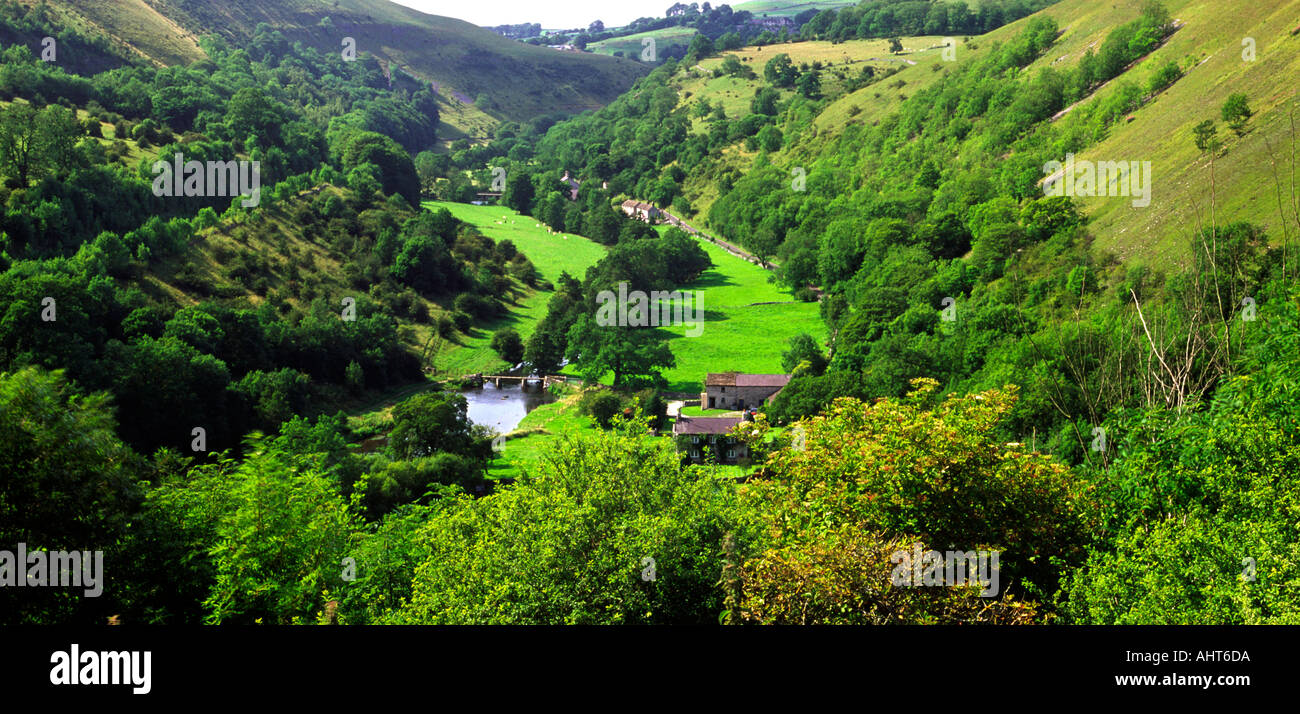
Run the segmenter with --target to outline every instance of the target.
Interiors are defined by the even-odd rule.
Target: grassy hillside
[[[931,65],[943,65],[943,36],[901,37],[904,50],[896,54],[889,52],[889,40],[854,40],[837,43],[826,41],[804,41],[758,47],[746,47],[703,60],[693,70],[675,75],[670,85],[679,92],[682,107],[689,109],[701,102],[723,107],[727,117],[736,118],[749,114],[751,101],[756,91],[767,84],[762,77],[765,64],[778,54],[787,54],[796,66],[820,62],[823,69],[823,88],[831,94],[849,78],[859,74],[868,66],[878,75],[891,74],[889,78],[845,95],[831,102],[813,118],[816,136],[798,147],[803,154],[815,153],[819,136],[823,142],[832,139],[850,124],[869,124],[894,111],[907,96],[933,83],[942,72],[931,69]],[[694,215],[707,215],[709,207],[719,194],[712,175],[691,174],[684,183],[684,193],[690,199]],[[726,167],[743,173],[749,170],[758,153],[744,151],[742,147],[731,147],[720,156]],[[749,79],[731,76],[714,77],[712,73],[730,56],[734,56],[754,70],[757,78]],[[704,131],[705,120],[696,116],[691,124],[694,131]],[[781,100],[788,100],[795,95],[794,89],[780,89]],[[968,51],[965,39],[956,38],[959,54]]]
[[[817,2],[796,2],[792,0],[750,0],[731,5],[734,11],[748,11],[759,17],[792,17],[808,10],[836,9],[856,4],[853,0],[833,0]]]
[[[644,39],[649,38],[655,40],[656,53],[664,53],[673,48],[679,48],[684,52],[698,31],[690,27],[670,27],[662,29],[633,34],[592,43],[587,46],[588,51],[600,54],[611,55],[621,51],[624,57],[639,58],[645,46]]]
[[[203,59],[206,55],[197,42],[202,32],[193,27],[187,27],[145,0],[81,0],[75,3],[56,0],[44,3],[56,11],[110,38],[136,55],[162,65],[185,64]],[[22,0],[23,5],[41,5],[40,0]]]
[[[1162,63],[1177,62],[1187,71],[1186,76],[1114,128],[1105,139],[1078,155],[1081,160],[1151,161],[1153,170],[1151,206],[1137,210],[1122,198],[1081,199],[1100,249],[1114,252],[1123,259],[1167,268],[1186,262],[1185,242],[1196,226],[1210,223],[1211,177],[1208,158],[1193,145],[1192,127],[1207,119],[1216,120],[1225,151],[1215,161],[1214,178],[1218,220],[1247,220],[1269,227],[1274,239],[1282,239],[1276,191],[1279,178],[1282,190],[1290,195],[1295,170],[1290,148],[1297,129],[1292,120],[1297,108],[1295,76],[1300,75],[1300,35],[1291,33],[1300,23],[1300,3],[1282,0],[1254,3],[1225,12],[1222,3],[1185,0],[1166,3],[1173,17],[1185,24],[1167,43],[1084,103],[1104,101],[1125,81],[1143,83]],[[1076,63],[1086,48],[1099,41],[1120,10],[1078,0],[1067,0],[1045,12],[1062,18],[1066,30],[1055,49],[1030,69]],[[1221,121],[1218,110],[1230,94],[1245,92],[1255,113],[1246,136],[1236,138]],[[1243,38],[1255,40],[1255,61],[1243,60]]]
[[[455,203],[430,201],[423,204],[427,209],[446,208],[457,218],[477,227],[481,233],[497,241],[510,240],[531,260],[543,278],[553,282],[565,271],[580,279],[588,267],[600,259],[606,249],[584,237],[570,234],[552,234],[546,226],[502,206],[477,206]],[[530,290],[512,305],[508,315],[494,322],[475,327],[470,334],[443,348],[436,360],[439,368],[445,374],[457,376],[472,373],[489,373],[508,367],[488,346],[494,330],[510,327],[514,329],[526,340],[537,324],[545,315],[551,291]]]
[[[370,54],[394,63],[398,70],[435,85],[447,106],[442,116],[451,138],[481,138],[499,120],[525,121],[546,113],[572,114],[601,106],[617,96],[647,71],[636,62],[584,53],[565,53],[519,43],[463,21],[426,14],[383,0],[287,0],[276,2],[191,0],[157,5],[138,0],[54,0],[54,8],[78,18],[137,53],[159,64],[186,64],[205,57],[197,38],[211,33],[235,44],[247,40],[259,23],[266,23],[291,42],[298,41],[326,51],[341,51],[345,36],[355,39],[358,54]],[[486,100],[474,106],[481,94]]]
[[[728,252],[712,243],[700,241],[714,265],[693,283],[682,288],[697,291],[702,296],[706,323],[698,337],[686,336],[686,326],[662,328],[672,335],[669,344],[677,361],[676,367],[663,373],[671,391],[700,391],[706,372],[738,371],[756,373],[781,373],[781,354],[787,349],[789,338],[804,332],[811,334],[820,342],[825,340],[827,330],[818,317],[818,304],[795,301],[789,290],[769,281],[771,273]]]
[[[1210,222],[1211,175],[1208,158],[1194,146],[1191,129],[1205,119],[1216,120],[1226,150],[1216,158],[1217,214],[1281,229],[1276,190],[1280,178],[1283,194],[1290,194],[1291,154],[1292,116],[1296,108],[1294,78],[1300,70],[1300,4],[1290,0],[1270,0],[1227,14],[1219,4],[1202,0],[1174,0],[1165,4],[1181,27],[1160,47],[1080,102],[1071,111],[1110,99],[1128,82],[1144,88],[1157,68],[1174,61],[1187,75],[1112,128],[1102,140],[1077,155],[1080,160],[1151,161],[1154,174],[1151,206],[1135,210],[1125,198],[1080,198],[1100,250],[1113,252],[1122,260],[1172,268],[1186,263],[1185,241],[1196,225]],[[942,58],[942,37],[903,38],[904,52],[891,56],[887,41],[801,42],[731,52],[761,74],[763,63],[780,51],[789,54],[795,63],[819,61],[831,68],[852,71],[859,62],[896,72],[887,79],[836,98],[813,117],[814,133],[770,157],[777,164],[795,164],[832,146],[848,126],[876,124],[894,114],[910,96],[933,85],[952,66]],[[1097,51],[1109,31],[1136,15],[1140,2],[1095,3],[1084,0],[1065,0],[1037,14],[1054,18],[1063,30],[1051,50],[1021,71],[1024,76],[1075,68],[1087,50]],[[752,94],[764,81],[695,74],[679,74],[673,81],[687,105],[704,100],[724,105],[729,117],[746,115]],[[1029,17],[977,38],[957,38],[957,63],[975,61],[1023,30]],[[1245,137],[1235,138],[1219,118],[1218,109],[1231,93],[1245,92],[1255,113]],[[704,215],[718,194],[712,175],[689,174],[683,188],[697,215]],[[719,158],[728,168],[747,172],[757,154],[730,149]],[[1243,60],[1244,38],[1254,39],[1256,60]],[[700,69],[711,70],[722,64],[721,57],[701,61]]]

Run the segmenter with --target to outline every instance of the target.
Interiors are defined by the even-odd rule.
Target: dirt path
[[[666,217],[669,223],[680,228],[689,234],[709,241],[722,248],[726,251],[746,261],[759,266],[767,270],[772,271],[779,267],[779,264],[771,260],[765,262],[761,261],[755,256],[742,248],[722,239],[710,235],[693,227],[682,219],[665,210],[661,210],[662,215]]]

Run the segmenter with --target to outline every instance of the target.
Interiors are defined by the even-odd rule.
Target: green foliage
[[[716,623],[722,599],[716,589],[721,533],[735,527],[735,487],[726,481],[683,467],[668,443],[645,436],[646,423],[630,422],[614,431],[559,443],[534,474],[514,487],[475,501],[462,499],[441,518],[430,521],[420,534],[427,553],[415,571],[411,599],[384,621],[397,623],[516,624]]]
[[[764,79],[775,87],[789,88],[793,86],[799,74],[788,54],[784,53],[779,53],[765,64],[764,71]]]
[[[384,464],[382,468],[365,474],[355,486],[361,497],[366,520],[376,521],[400,506],[419,502],[431,496],[452,497],[460,493],[483,493],[487,487],[481,463],[460,454],[440,452],[431,456],[421,457],[407,461],[394,461]]]
[[[104,550],[104,574],[109,576],[124,564],[123,544],[144,496],[139,482],[145,475],[144,462],[118,439],[108,396],[102,393],[79,397],[61,373],[29,368],[0,374],[0,549],[13,553],[20,542],[29,550]],[[113,606],[82,597],[83,591],[73,588],[20,588],[0,587],[0,616],[6,624],[28,623],[91,622],[90,615],[106,616],[102,609]],[[109,592],[107,600],[120,605],[127,594]],[[18,577],[26,577],[26,565],[20,563]]]
[[[359,167],[369,165],[377,168],[383,191],[389,194],[395,193],[406,199],[412,206],[417,205],[419,198],[419,179],[410,155],[394,140],[378,133],[362,131],[354,134],[343,145],[340,152],[341,169],[346,174]]]
[[[25,187],[49,174],[66,172],[77,164],[75,145],[83,131],[71,110],[55,105],[46,106],[38,111],[29,105],[13,103],[0,110],[0,173],[14,180],[18,187]]]
[[[1221,117],[1234,132],[1240,137],[1245,133],[1247,124],[1253,113],[1249,106],[1248,99],[1244,93],[1233,93],[1225,102],[1221,108]]]
[[[1096,508],[1105,527],[1087,562],[1070,576],[1064,610],[1076,622],[1106,624],[1280,624],[1300,621],[1294,590],[1300,574],[1297,486],[1299,450],[1295,393],[1299,305],[1295,294],[1274,285],[1261,309],[1257,329],[1250,331],[1240,361],[1243,371],[1223,385],[1209,409],[1192,415],[1158,411],[1122,415],[1111,426],[1111,432],[1122,435],[1118,458],[1105,472],[1097,474]]]
[[[519,363],[523,359],[524,349],[524,343],[516,331],[511,328],[502,328],[494,333],[489,346],[508,363],[512,365]]]
[[[932,380],[916,380],[917,390],[903,400],[884,400],[870,406],[851,399],[839,400],[825,415],[798,424],[803,448],[777,451],[768,458],[766,470],[772,478],[754,490],[758,511],[781,523],[779,536],[743,568],[741,608],[758,621],[822,623],[906,621],[937,622],[973,618],[974,601],[958,595],[940,595],[913,615],[900,614],[887,603],[906,595],[890,594],[882,582],[891,546],[915,539],[938,551],[1001,550],[1002,593],[1017,591],[1036,595],[1051,591],[1064,565],[1079,558],[1085,530],[1080,495],[1083,487],[1064,467],[1015,443],[1003,443],[995,436],[997,423],[1006,419],[1015,403],[1015,389],[946,399],[931,410],[923,408],[938,385]],[[1020,613],[1015,602],[1003,598],[988,616],[996,620],[1023,621],[1033,612]],[[813,591],[794,590],[795,573],[809,570],[819,583]],[[835,556],[839,545],[861,555],[864,560]],[[847,588],[853,583],[873,584],[864,591]]]
[[[579,408],[581,412],[590,416],[601,426],[607,428],[611,426],[613,417],[622,409],[622,402],[618,395],[610,391],[598,389],[585,392],[579,402]]]
[[[790,340],[790,347],[782,356],[782,369],[789,374],[803,363],[807,363],[808,374],[819,375],[823,373],[827,365],[827,361],[815,339],[807,333],[803,333]]]
[[[1217,150],[1222,143],[1216,138],[1217,131],[1214,121],[1206,119],[1193,128],[1194,139],[1196,147],[1203,152],[1213,152]]]
[[[479,428],[469,421],[465,396],[450,392],[424,392],[393,406],[393,429],[389,438],[390,449],[397,458],[407,460],[429,456],[437,452],[458,453],[473,458],[486,459],[490,451],[490,444]]]
[[[196,548],[207,561],[213,579],[203,603],[207,623],[307,624],[326,603],[326,592],[344,587],[344,561],[359,524],[329,479],[307,458],[287,453],[258,440],[249,445],[250,455],[240,463],[227,460],[192,470],[187,481],[168,484],[150,496],[171,512],[182,511],[199,539]]]

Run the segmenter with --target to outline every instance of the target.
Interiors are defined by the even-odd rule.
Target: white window
[[[736,451],[733,449],[731,449],[727,451],[727,457],[732,459],[736,458]]]
[[[699,458],[699,454],[700,455],[698,450],[692,449],[690,453],[691,458]]]
[[[699,443],[699,436],[693,436],[691,437],[692,443]]]

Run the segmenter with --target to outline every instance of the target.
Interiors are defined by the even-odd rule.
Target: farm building
[[[705,391],[701,393],[701,406],[710,409],[728,409],[743,410],[757,407],[770,401],[790,381],[790,375],[778,374],[749,374],[734,372],[710,373],[706,375]]]
[[[639,201],[627,200],[621,204],[623,212],[629,216],[639,219],[648,223],[652,223],[660,219],[663,215],[661,211],[653,205]]]
[[[673,434],[678,450],[689,460],[697,463],[703,461],[708,457],[710,461],[727,464],[735,464],[748,459],[749,452],[746,444],[728,435],[732,428],[743,421],[741,417],[678,417],[673,426]]]

